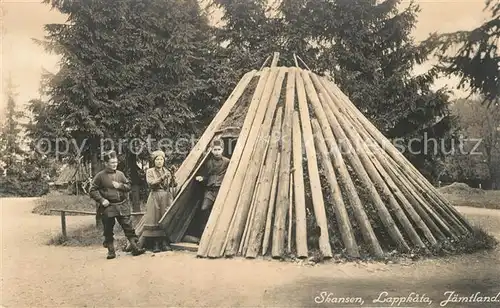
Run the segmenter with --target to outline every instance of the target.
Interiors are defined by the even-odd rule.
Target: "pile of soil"
[[[455,195],[466,196],[481,195],[485,194],[485,191],[481,189],[477,188],[473,188],[464,183],[461,183],[455,182],[447,186],[440,188],[439,189],[440,192],[444,194]]]

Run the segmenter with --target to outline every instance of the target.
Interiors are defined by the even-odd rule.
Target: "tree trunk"
[[[140,192],[140,188],[141,180],[138,172],[137,161],[137,157],[133,153],[127,152],[127,165],[130,172],[131,190],[131,194],[132,212],[141,212]]]
[[[92,176],[95,176],[102,168],[99,157],[99,154],[97,149],[92,149],[91,156],[91,170]]]
[[[99,156],[99,140],[95,138],[90,139],[91,153],[91,175],[92,177],[96,175],[102,168],[103,167]],[[102,218],[98,211],[99,205],[96,201],[95,203],[96,213],[96,228],[100,230],[102,230],[103,226],[102,222]]]

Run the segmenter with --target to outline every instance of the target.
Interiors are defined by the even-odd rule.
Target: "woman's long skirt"
[[[172,201],[172,196],[170,192],[166,190],[159,190],[157,191],[152,191],[149,195],[146,205],[146,212],[144,218],[144,225],[143,229],[142,236],[147,237],[163,237],[167,236],[165,230],[161,229],[158,223],[166,211],[171,205]]]

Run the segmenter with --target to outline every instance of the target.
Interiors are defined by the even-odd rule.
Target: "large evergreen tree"
[[[242,73],[253,69],[257,69],[263,64],[265,59],[276,50],[279,43],[279,35],[277,31],[279,24],[273,22],[273,19],[266,15],[268,12],[268,0],[213,0],[210,7],[215,7],[215,9],[222,11],[221,25],[216,32],[216,38],[219,44],[224,46],[223,52],[228,59],[232,68]],[[270,36],[271,32],[276,35]]]
[[[274,11],[266,13],[267,1],[235,1],[213,0],[224,11],[223,23],[219,39],[227,44],[228,55],[233,56],[233,65],[241,70],[259,67],[266,57],[278,50],[281,54],[280,61],[282,65],[293,65],[293,53],[299,55],[316,73],[332,75],[339,86],[351,99],[358,108],[389,138],[401,138],[408,141],[411,137],[423,141],[426,134],[428,138],[447,138],[453,127],[453,120],[447,107],[448,97],[444,90],[433,91],[431,87],[436,76],[434,71],[418,76],[412,75],[413,67],[428,58],[429,53],[414,42],[411,35],[417,19],[418,7],[412,3],[403,11],[398,10],[401,0],[285,0],[274,2]],[[420,144],[413,142],[414,155],[410,155],[407,146],[405,152],[410,160],[421,169],[435,170],[434,164],[441,153],[418,153],[426,147],[422,141]]]
[[[464,153],[456,153],[449,158],[451,168],[460,171],[471,179],[478,178],[482,180],[486,187],[496,188],[500,179],[500,132],[498,129],[500,126],[500,108],[492,108],[480,103],[482,99],[473,100],[463,99],[459,99],[452,103],[452,112],[457,115],[462,133],[467,139],[464,143],[464,148],[468,147]],[[464,178],[453,179],[462,182]],[[454,147],[458,151],[457,146]]]
[[[449,75],[455,75],[460,77],[460,82],[459,86],[463,88],[469,86],[473,93],[480,94],[484,97],[483,102],[488,102],[488,105],[500,103],[500,50],[499,46],[500,34],[500,0],[486,0],[486,5],[485,10],[491,11],[491,18],[478,27],[470,31],[459,31],[441,34],[435,33],[429,39],[424,42],[424,46],[435,52],[441,62],[436,66],[439,71]],[[450,51],[457,48],[456,52]]]
[[[333,11],[333,24],[331,28],[336,33],[335,42],[329,50],[330,56],[333,60],[333,76],[341,88],[387,137],[404,141],[406,156],[422,171],[429,171],[428,176],[435,177],[436,164],[443,155],[439,147],[437,152],[429,151],[425,152],[426,139],[434,138],[441,144],[440,140],[448,138],[454,124],[448,108],[449,97],[443,88],[434,92],[431,88],[436,77],[433,71],[417,76],[411,74],[415,65],[421,63],[428,58],[429,54],[415,43],[411,35],[417,19],[418,7],[412,3],[403,11],[398,10],[400,0],[373,1],[369,0],[348,1],[344,0],[336,0]],[[409,142],[410,138],[421,142],[414,142],[410,149]]]
[[[22,145],[20,141],[21,137],[21,127],[19,121],[22,117],[23,113],[17,109],[15,88],[11,76],[8,77],[6,89],[6,96],[7,102],[0,134],[0,159],[5,165],[5,167],[9,173],[16,173],[17,171],[16,164],[18,161],[19,156],[23,154]]]
[[[47,79],[45,94],[50,98],[48,104],[40,109],[48,112],[55,123],[62,123],[62,133],[76,139],[79,146],[86,141],[84,155],[96,165],[102,139],[109,138],[115,141],[115,150],[119,140],[141,140],[142,144],[122,143],[128,170],[135,187],[140,181],[136,166],[137,153],[148,138],[154,139],[169,138],[174,141],[181,133],[188,134],[195,133],[211,116],[232,84],[222,80],[232,80],[236,78],[227,78],[224,68],[224,61],[218,56],[217,47],[212,41],[211,32],[206,18],[195,0],[186,1],[136,0],[119,1],[110,5],[109,1],[99,0],[77,1],[45,0],[68,17],[68,23],[46,25],[47,36],[43,44],[50,50],[61,56],[60,70]],[[179,159],[183,156],[172,152],[171,159]],[[143,148],[142,155],[148,157],[147,148]],[[159,145],[152,143],[152,151]]]

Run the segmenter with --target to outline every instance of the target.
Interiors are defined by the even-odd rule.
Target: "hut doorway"
[[[192,202],[196,203],[196,212],[189,225],[183,238],[183,242],[186,242],[198,244],[204,231],[207,222],[211,211],[208,213],[201,211],[201,205],[203,201],[205,192],[205,187],[197,182],[196,185],[196,189],[193,190]],[[240,131],[240,127],[228,127],[219,131],[216,137],[222,139],[224,143],[223,155],[227,158],[231,159],[232,155],[234,152]]]

